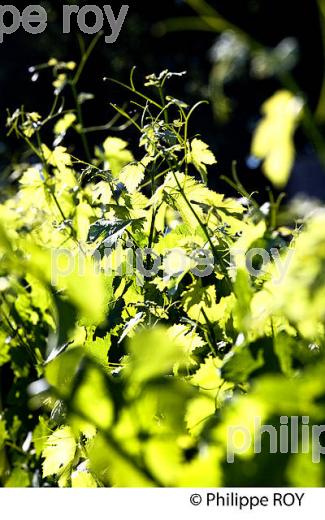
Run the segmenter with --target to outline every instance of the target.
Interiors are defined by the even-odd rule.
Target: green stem
[[[70,83],[72,91],[72,92],[75,102],[78,120],[79,125],[80,129],[79,131],[81,138],[83,146],[87,161],[91,163],[91,156],[88,141],[85,134],[83,116],[81,106],[78,97],[78,95],[74,81]]]
[[[46,177],[46,183],[45,183],[49,193],[53,200],[60,214],[64,224],[65,224],[69,227],[72,240],[77,244],[81,251],[81,252],[85,254],[82,246],[78,240],[76,232],[73,227],[71,223],[66,216],[61,206],[55,193],[55,188],[52,186],[48,186],[47,182],[50,176],[47,168],[47,164],[42,147],[40,137],[37,131],[37,140],[40,152],[36,152],[42,162],[43,169],[45,173]]]
[[[85,52],[82,53],[82,58],[76,73],[72,81],[75,86],[76,86],[79,81],[79,80],[91,54],[98,42],[100,38],[103,34],[103,31],[100,31],[94,38]]]
[[[212,352],[216,357],[218,357],[217,352],[215,348],[216,340],[213,328],[213,326],[210,321],[203,307],[202,306],[201,311],[203,316],[206,322],[208,330],[208,342]]]
[[[9,317],[10,315],[10,310],[9,305],[4,295],[5,294],[0,294],[0,298],[8,310],[9,314],[9,316],[8,317],[3,307],[1,311],[4,319],[13,335],[18,338],[18,342],[23,349],[27,351],[27,352],[30,357],[33,364],[37,364],[38,362],[36,355],[32,348],[31,348],[29,344],[21,335],[17,324],[15,322],[15,327],[11,322]]]
[[[226,266],[223,260],[218,253],[206,226],[203,223],[197,214],[193,206],[188,199],[183,189],[180,184],[176,174],[174,171],[172,171],[175,181],[183,198],[199,225],[207,239],[214,257],[215,261],[217,261],[221,269],[229,287],[232,287],[232,283],[228,274]]]

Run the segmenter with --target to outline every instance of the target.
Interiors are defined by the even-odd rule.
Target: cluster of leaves
[[[323,464],[313,464],[309,453],[270,455],[266,447],[259,455],[250,449],[236,457],[235,465],[226,464],[229,426],[244,426],[252,433],[256,417],[271,425],[279,415],[309,416],[312,425],[325,420],[324,344],[325,290],[324,270],[325,256],[324,214],[319,213],[299,228],[278,228],[276,220],[277,203],[262,209],[237,181],[239,196],[229,199],[207,188],[208,166],[215,164],[215,156],[198,136],[190,135],[189,124],[194,108],[165,94],[165,84],[171,73],[149,76],[145,88],[154,91],[151,96],[136,89],[133,74],[126,88],[138,115],[116,106],[116,111],[140,132],[137,159],[123,139],[108,136],[89,163],[78,160],[61,144],[66,132],[78,131],[85,145],[79,95],[76,111],[56,110],[57,100],[48,118],[18,110],[8,118],[9,129],[25,140],[31,151],[29,165],[23,164],[19,172],[19,188],[14,195],[4,197],[0,207],[0,356],[1,378],[0,421],[0,478],[3,486],[56,486],[90,487],[113,486],[201,486],[277,484],[320,485],[324,482]],[[286,269],[279,280],[278,262],[268,264],[259,276],[252,276],[246,268],[245,254],[252,246],[276,251]],[[182,248],[189,259],[198,250],[213,255],[214,270],[204,278],[194,275],[191,261],[181,271],[175,250]],[[146,248],[158,256],[170,251],[168,267],[148,278],[130,267],[135,250],[144,251],[142,261],[149,271],[153,258]],[[62,248],[77,260],[67,270],[63,259],[62,269],[53,276],[53,259]],[[42,143],[42,128],[54,123],[55,145]],[[56,97],[71,83],[67,72],[60,88],[55,81]],[[94,269],[94,253],[100,268]]]

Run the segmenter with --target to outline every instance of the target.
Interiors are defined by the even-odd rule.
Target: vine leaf
[[[196,138],[191,142],[191,150],[188,159],[196,168],[200,174],[203,182],[207,183],[207,165],[213,165],[217,162],[215,157],[213,153],[209,148],[207,144],[200,140]]]
[[[119,177],[120,181],[124,184],[128,191],[128,192],[132,194],[136,192],[137,188],[144,178],[145,174],[145,166],[140,163],[136,163],[127,165],[123,168]]]
[[[74,459],[76,450],[76,442],[72,430],[69,426],[65,426],[55,431],[48,439],[42,454],[44,458],[43,467],[43,477],[46,477],[64,472]]]
[[[303,108],[303,101],[290,92],[285,90],[281,90],[276,93],[262,105],[263,118],[256,130],[252,145],[252,154],[265,162],[263,167],[265,174],[277,188],[281,189],[286,185],[294,162],[295,153],[294,140],[294,134],[301,116]]]
[[[133,224],[139,225],[142,221],[142,219],[138,219],[120,220],[113,221],[102,219],[100,219],[90,226],[88,237],[88,242],[95,243],[93,242],[98,242],[98,247],[104,243],[105,247],[110,248],[115,246],[118,240],[129,227]]]

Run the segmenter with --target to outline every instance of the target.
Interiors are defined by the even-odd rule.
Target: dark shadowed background
[[[210,96],[211,105],[202,107],[193,120],[192,132],[200,132],[213,149],[218,159],[218,165],[211,183],[216,187],[225,190],[226,186],[217,178],[222,174],[230,175],[231,160],[237,160],[241,179],[249,190],[259,189],[264,199],[266,182],[260,169],[251,170],[247,163],[253,131],[259,118],[261,104],[281,86],[273,74],[258,78],[251,74],[250,59],[244,55],[238,70],[223,78],[222,89],[215,83],[218,78],[211,50],[220,36],[212,31],[166,31],[164,21],[170,18],[179,18],[179,28],[184,30],[183,17],[197,16],[191,7],[181,0],[171,0],[149,3],[129,0],[130,10],[118,41],[110,46],[101,39],[92,55],[81,81],[82,91],[95,93],[95,99],[85,105],[85,126],[105,124],[113,114],[109,103],[125,101],[125,92],[103,81],[104,75],[126,81],[132,66],[137,65],[137,82],[141,83],[145,75],[167,68],[172,71],[187,71],[187,79],[173,80],[169,83],[170,93],[191,103]],[[1,123],[0,146],[0,163],[2,180],[9,174],[6,167],[19,152],[19,147],[13,138],[6,138],[6,109],[13,110],[22,104],[29,110],[47,114],[53,96],[50,73],[43,73],[37,82],[32,82],[28,67],[45,62],[51,57],[67,60],[79,60],[78,30],[68,35],[62,35],[62,4],[54,1],[39,2],[48,12],[49,23],[45,34],[37,36],[28,35],[21,28],[15,35],[5,36],[4,43],[0,45],[0,105]],[[324,74],[324,60],[321,28],[316,0],[210,0],[210,4],[222,15],[268,48],[274,48],[287,37],[296,45],[297,59],[291,71],[296,82],[305,94],[312,109],[318,106]],[[302,192],[325,200],[325,176],[312,146],[300,130],[296,136],[297,158],[293,174],[287,190],[290,196]],[[108,132],[91,134],[92,144],[101,143]],[[117,13],[122,2],[114,0],[109,2]],[[28,2],[13,2],[21,11]],[[127,137],[132,143],[135,138],[129,130]],[[81,6],[90,2],[81,2],[73,2]],[[82,156],[82,149],[75,151]],[[224,111],[224,103],[230,108]]]

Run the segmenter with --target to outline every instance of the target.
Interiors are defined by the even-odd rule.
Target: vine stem
[[[201,311],[204,318],[206,322],[208,330],[208,342],[213,354],[217,357],[218,357],[217,352],[215,348],[216,341],[215,334],[213,328],[213,326],[210,321],[202,305]]]
[[[85,67],[89,59],[91,54],[93,51],[99,40],[103,35],[103,31],[100,31],[93,39],[86,51],[82,53],[81,61],[78,68],[76,73],[72,81],[75,87],[79,81]]]
[[[5,321],[6,322],[8,326],[10,331],[12,332],[14,336],[17,336],[19,343],[22,348],[26,350],[31,359],[32,363],[33,363],[37,364],[38,362],[36,355],[28,343],[21,335],[17,323],[15,323],[15,326],[11,323],[10,318],[11,315],[9,305],[4,295],[0,293],[0,298],[7,309],[9,313],[8,317],[7,314],[4,309],[1,308],[1,312]]]
[[[99,40],[103,34],[103,31],[100,31],[93,39],[90,44],[85,51],[83,41],[79,41],[81,49],[82,54],[80,63],[75,75],[70,82],[71,91],[75,102],[77,114],[80,130],[80,135],[87,161],[91,163],[91,156],[88,141],[85,134],[85,129],[82,111],[81,106],[78,95],[77,89],[77,85],[88,61]]]
[[[90,150],[87,138],[86,137],[84,129],[84,123],[82,111],[75,83],[72,81],[70,84],[75,103],[79,125],[80,130],[79,131],[81,138],[83,146],[87,161],[91,163],[91,157]]]
[[[203,223],[200,218],[197,214],[193,206],[188,199],[182,187],[181,186],[176,174],[175,171],[172,171],[175,181],[183,198],[199,225],[205,235],[210,246],[215,260],[219,263],[226,280],[229,287],[232,287],[232,283],[228,274],[227,269],[222,259],[218,253],[206,226]]]

